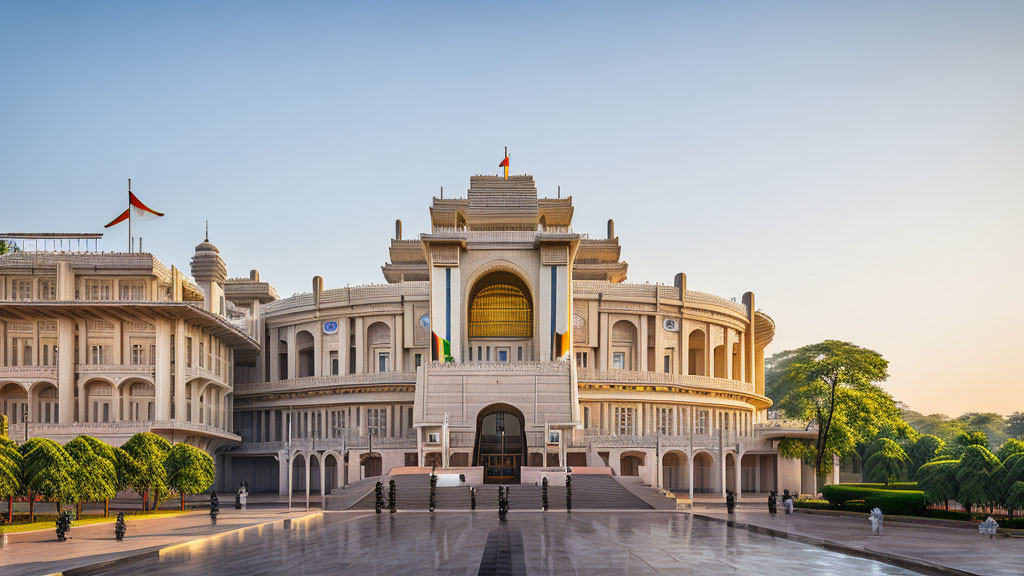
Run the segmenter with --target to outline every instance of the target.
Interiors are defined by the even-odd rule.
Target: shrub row
[[[819,499],[803,498],[803,499],[794,499],[794,508],[817,509],[826,510],[831,508],[830,502],[827,500]]]
[[[880,483],[854,483],[842,484],[842,486],[848,486],[866,488],[902,491],[915,491],[919,490],[918,483],[916,482],[890,482],[888,485]]]
[[[868,512],[874,508],[880,508],[884,514],[911,515],[923,515],[926,510],[926,503],[923,491],[881,489],[850,485],[826,485],[822,490],[823,495],[836,509],[852,511]]]

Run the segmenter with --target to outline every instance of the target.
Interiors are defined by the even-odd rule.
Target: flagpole
[[[129,226],[128,228],[129,232],[129,253],[133,252],[132,251],[132,239],[131,216],[131,180],[129,177],[128,182],[129,201],[128,208],[128,218]]]

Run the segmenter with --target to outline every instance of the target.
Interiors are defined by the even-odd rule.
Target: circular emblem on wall
[[[666,331],[673,332],[678,332],[680,329],[680,324],[679,320],[672,318],[663,318],[663,327]]]
[[[339,325],[337,321],[327,321],[323,323],[323,334],[334,334],[338,332]]]
[[[418,321],[421,326],[425,329],[429,330],[430,326],[430,319],[429,315],[422,315]]]

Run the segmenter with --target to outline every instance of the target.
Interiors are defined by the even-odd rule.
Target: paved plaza
[[[319,519],[288,527],[267,527],[259,535],[248,533],[218,539],[111,570],[105,574],[231,574],[239,576],[272,573],[310,574],[407,575],[441,574],[464,575],[514,574],[586,575],[729,574],[758,573],[856,575],[909,575],[913,572],[865,559],[856,558],[804,544],[730,528],[724,524],[692,518],[685,514],[657,512],[511,512],[506,523],[499,522],[495,512],[405,513],[376,515],[371,512],[327,512]]]
[[[70,533],[71,539],[63,543],[57,543],[54,529],[12,534],[8,535],[7,544],[0,549],[0,573],[4,576],[24,576],[54,573],[78,567],[115,560],[127,556],[150,552],[169,546],[216,534],[309,514],[299,508],[291,513],[283,509],[238,511],[223,508],[216,525],[211,525],[208,513],[198,512],[182,516],[137,520],[129,519],[127,537],[120,543],[113,538],[113,524],[88,525],[74,528]]]
[[[861,552],[898,561],[902,559],[971,574],[998,576],[1019,576],[1024,573],[1024,539],[1002,537],[991,539],[979,535],[976,529],[952,528],[903,522],[885,522],[881,537],[872,536],[869,522],[864,518],[798,513],[792,515],[770,514],[766,511],[740,508],[731,516],[720,508],[696,508],[696,515],[724,521],[732,520],[739,528],[751,527],[756,532],[786,536],[805,542],[838,549]]]

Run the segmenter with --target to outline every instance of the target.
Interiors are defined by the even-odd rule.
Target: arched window
[[[518,277],[508,273],[495,273],[486,277],[475,287],[469,308],[469,338],[491,338],[495,337],[520,338],[530,338],[533,334],[533,311],[531,302]]]

